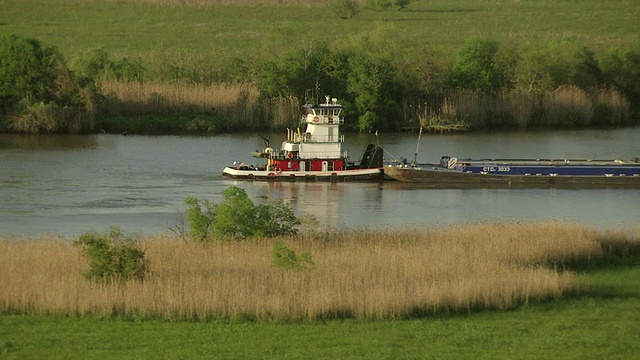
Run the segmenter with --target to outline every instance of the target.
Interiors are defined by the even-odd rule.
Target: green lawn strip
[[[278,323],[221,320],[204,322],[186,322],[182,321],[78,318],[49,315],[5,315],[0,318],[0,358],[13,359],[36,358],[40,359],[77,358],[87,359],[176,358],[397,358],[585,358],[629,359],[640,353],[640,266],[601,269],[587,274],[592,286],[578,296],[522,306],[512,311],[485,311],[467,314],[441,314],[418,319],[389,321],[357,320],[334,320],[326,322]]]
[[[638,8],[634,0],[604,2],[599,0],[527,1],[478,1],[414,0],[406,11],[376,11],[363,8],[359,14],[350,20],[340,20],[329,6],[315,5],[311,7],[290,5],[190,7],[186,6],[142,4],[134,1],[1,0],[0,27],[3,33],[36,38],[59,49],[70,60],[88,49],[102,47],[115,57],[141,56],[145,61],[162,63],[170,59],[185,63],[194,58],[220,59],[243,58],[251,59],[270,58],[294,48],[299,49],[313,41],[326,41],[336,45],[357,42],[358,35],[377,31],[386,35],[385,42],[402,44],[400,57],[426,45],[432,49],[441,49],[446,54],[453,54],[471,37],[487,38],[501,42],[521,42],[546,43],[553,39],[576,38],[597,53],[610,47],[627,47],[637,42]],[[422,57],[425,53],[417,52],[412,55]]]

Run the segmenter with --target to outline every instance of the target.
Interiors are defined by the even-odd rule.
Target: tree
[[[66,65],[61,55],[54,48],[44,47],[38,40],[23,38],[14,35],[0,38],[0,119],[7,114],[12,118],[5,126],[16,131],[27,132],[45,132],[56,131],[77,132],[90,129],[93,124],[96,93],[94,88],[80,86]]]
[[[185,204],[190,205],[186,212],[186,216],[189,222],[189,226],[190,230],[189,235],[193,241],[205,241],[210,231],[215,215],[214,205],[207,200],[201,201],[194,197],[189,197],[185,199]]]
[[[355,107],[359,115],[357,128],[362,132],[387,128],[389,118],[399,115],[398,102],[402,95],[401,87],[397,82],[395,70],[391,63],[383,57],[372,54],[356,54],[349,58],[349,70],[347,84],[348,93],[353,97]]]
[[[1,111],[5,113],[13,110],[16,105],[24,99],[29,99],[33,102],[38,101],[50,102],[56,98],[58,84],[56,82],[56,78],[68,76],[62,58],[54,48],[45,47],[37,40],[24,38],[13,35],[0,38],[0,100]]]
[[[566,85],[575,85],[585,90],[589,90],[602,82],[602,74],[593,52],[573,39],[564,39],[562,40],[554,40],[549,43],[544,53],[544,57],[540,59],[546,72],[549,74],[553,81],[555,87]]]
[[[615,86],[624,92],[629,99],[640,99],[640,49],[632,49],[624,50],[616,48],[607,52],[600,63],[606,84]],[[635,112],[640,112],[640,102],[636,101],[633,103]]]
[[[259,82],[261,96],[264,98],[283,97],[294,96],[300,98],[304,95],[306,90],[317,86],[323,89],[333,91],[335,77],[330,74],[335,69],[333,56],[326,43],[316,44],[311,43],[307,46],[285,54],[282,58],[265,62],[260,73]]]
[[[452,67],[450,77],[452,86],[465,89],[490,93],[498,91],[504,87],[510,86],[510,81],[507,75],[507,67],[505,62],[501,57],[499,53],[499,44],[494,41],[478,39],[470,39],[465,44]]]

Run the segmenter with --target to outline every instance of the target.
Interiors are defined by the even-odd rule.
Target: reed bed
[[[502,127],[533,128],[538,127],[585,127],[593,124],[612,126],[631,123],[630,103],[618,90],[611,88],[596,88],[586,91],[575,86],[563,86],[551,91],[534,92],[514,89],[491,94],[468,90],[455,90],[445,95],[439,108],[434,106],[425,116],[427,124],[444,119],[450,124],[456,124],[463,129],[476,129]]]
[[[143,83],[113,80],[105,80],[100,83],[100,92],[104,95],[114,97],[121,103],[125,104],[131,111],[136,111],[130,108],[139,108],[139,112],[158,112],[209,111],[215,109],[234,108],[240,103],[250,103],[243,105],[255,106],[258,96],[258,88],[249,84],[236,85],[220,84],[212,85],[190,84],[174,84],[163,82],[147,82]]]
[[[556,297],[579,289],[581,285],[578,275],[557,269],[562,263],[602,256],[602,238],[640,243],[640,233],[631,238],[626,234],[611,236],[582,225],[562,222],[538,222],[534,223],[499,223],[467,225],[444,229],[361,229],[282,238],[295,251],[309,251],[316,266],[303,272],[279,268],[272,264],[271,253],[274,239],[256,239],[199,244],[181,241],[177,238],[165,235],[144,239],[152,272],[146,280],[117,283],[90,282],[81,275],[87,268],[87,262],[69,240],[46,236],[38,239],[0,239],[0,306],[3,312],[104,316],[118,315],[200,320],[214,318],[285,320],[304,319],[355,318],[383,319],[422,316],[433,313],[491,308],[504,309],[529,301]]]
[[[113,80],[104,80],[99,85],[101,93],[108,98],[107,105],[102,107],[101,112],[103,116],[138,116],[157,115],[161,116],[180,115],[194,115],[187,127],[192,130],[213,129],[236,130],[245,131],[258,128],[267,129],[282,129],[295,126],[299,123],[301,103],[296,97],[281,97],[259,101],[259,89],[251,83],[202,85],[198,84],[175,84],[160,82],[147,82],[143,83]]]

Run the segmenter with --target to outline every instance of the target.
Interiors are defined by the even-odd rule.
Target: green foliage
[[[55,49],[42,46],[37,40],[11,36],[0,37],[0,118],[6,115],[10,118],[8,127],[15,131],[33,133],[57,131],[62,132],[78,132],[92,129],[96,98],[94,89],[80,86],[67,68],[62,56]]]
[[[123,233],[117,228],[113,227],[108,235],[91,232],[81,235],[80,238],[74,241],[74,246],[80,247],[84,255],[89,258],[89,262],[90,270],[84,274],[86,277],[93,280],[108,281],[122,281],[130,279],[143,280],[147,274],[148,268],[148,262],[145,258],[145,251],[140,249],[139,240],[129,237],[125,237]]]
[[[49,47],[43,47],[39,41],[13,35],[0,38],[0,111],[5,112],[11,111],[18,103],[24,99],[49,102],[55,99],[55,81],[58,76],[63,76],[58,71],[63,71],[64,65],[61,55],[54,49]]]
[[[207,200],[202,201],[194,197],[187,197],[185,200],[185,204],[189,206],[186,212],[186,217],[188,221],[190,230],[189,235],[192,240],[197,241],[203,241],[207,240],[213,222],[215,218],[215,206]]]
[[[394,3],[399,9],[400,10],[406,9],[409,5],[411,1],[409,0],[396,0]]]
[[[292,249],[288,248],[283,240],[276,240],[272,249],[272,261],[274,265],[281,268],[290,269],[298,271],[311,269],[315,267],[311,254],[308,252],[303,252],[298,255]]]
[[[367,0],[366,3],[366,7],[371,9],[378,10],[385,10],[391,7],[393,3],[389,0]]]
[[[218,204],[212,204],[206,200],[202,201],[194,197],[186,198],[185,203],[190,206],[186,213],[186,218],[189,224],[191,239],[198,241],[208,241],[211,236],[218,237],[224,237],[231,236],[241,238],[256,236],[272,237],[282,235],[292,235],[297,233],[297,227],[300,223],[290,207],[280,202],[271,202],[267,204],[255,205],[242,188],[231,186],[223,191],[223,201]]]
[[[499,44],[495,41],[476,39],[469,39],[463,48],[460,52],[451,70],[451,85],[454,87],[490,93],[500,91],[498,90],[510,87],[510,80],[506,73],[508,73],[506,64],[499,52]]]
[[[461,43],[469,37],[470,31],[456,20],[461,16],[473,27],[472,33],[500,44],[497,59],[505,68],[502,91],[514,84],[519,91],[553,91],[562,85],[576,85],[587,90],[594,84],[614,87],[622,91],[637,114],[640,107],[637,73],[638,51],[631,46],[637,39],[635,18],[628,16],[633,7],[630,1],[613,5],[591,0],[579,4],[519,2],[511,4],[432,2],[411,2],[412,11],[399,13],[378,11],[356,21],[335,21],[327,26],[327,17],[299,15],[334,10],[349,19],[375,3],[380,10],[393,3],[392,8],[407,6],[408,0],[334,0],[327,2],[297,2],[288,6],[265,5],[248,8],[240,4],[193,6],[194,2],[137,7],[133,2],[87,3],[75,9],[72,16],[62,11],[64,1],[53,0],[34,7],[15,1],[5,4],[3,27],[8,33],[39,34],[39,21],[30,21],[31,15],[43,16],[50,14],[60,20],[50,25],[52,39],[66,56],[81,56],[72,68],[79,77],[76,81],[83,85],[91,78],[105,77],[136,81],[148,80],[199,84],[248,82],[259,85],[264,98],[285,94],[302,99],[303,90],[317,87],[340,99],[347,107],[347,125],[364,131],[384,125],[388,130],[416,126],[418,122],[418,105],[439,105],[442,95],[451,90],[445,84],[478,91],[494,91],[501,83],[473,71],[459,73],[472,74],[468,83],[448,82],[452,63]],[[393,89],[391,100],[395,107],[391,116],[375,109],[355,110],[355,94],[348,93],[346,81],[351,70],[348,59],[353,55],[369,53],[387,58],[394,72],[395,83],[403,84],[404,89]],[[64,123],[72,123],[70,114],[83,114],[85,97],[77,96],[74,105],[43,99],[13,100],[11,108],[21,113],[31,105],[31,114],[10,127],[7,107],[10,102],[0,99],[1,130],[26,131],[65,131],[63,126],[39,126],[33,108],[44,109],[53,116],[64,116]],[[176,122],[153,131],[222,132],[227,123],[200,117],[186,123],[170,114],[159,114]],[[260,119],[255,122],[236,120],[226,127],[241,131],[247,124],[280,130],[291,125],[278,121],[262,103],[238,117]],[[328,44],[328,57],[321,67],[313,64],[318,44],[291,51],[301,44],[301,38]],[[135,104],[122,102],[117,107],[140,110],[155,109],[153,104]],[[568,39],[551,41],[560,34],[578,34],[579,41]],[[385,31],[377,31],[375,42],[364,41],[383,23]],[[127,47],[122,47],[120,34],[132,34]],[[96,26],[108,26],[112,31],[95,33]],[[266,47],[264,37],[255,34],[270,34],[272,38]],[[573,18],[584,21],[568,21],[566,15],[570,7]],[[88,116],[82,128],[91,129],[91,122]],[[168,11],[177,21],[166,23]],[[141,27],[151,26],[154,31],[140,31]],[[101,110],[113,107],[103,101]],[[96,44],[103,46],[100,50],[89,50]],[[146,18],[144,25],[133,19]],[[273,31],[273,23],[278,23],[278,31]],[[182,112],[190,112],[187,103]],[[528,14],[524,18],[514,13]],[[367,110],[376,116],[366,115]]]
[[[282,58],[275,60],[268,60],[263,65],[259,80],[261,96],[265,98],[295,96],[299,98],[303,97],[307,89],[317,86],[322,89],[329,89],[333,87],[332,82],[334,78],[331,73],[332,69],[335,69],[334,62],[334,56],[328,48],[326,43],[316,45],[312,44],[302,49],[295,50],[286,54]]]
[[[104,79],[115,79],[127,81],[134,81],[143,82],[146,77],[147,70],[141,59],[134,59],[124,58],[115,61],[111,60],[108,53],[103,48],[98,48],[89,51],[75,59],[72,66],[76,73],[87,82],[95,82]]]
[[[333,9],[337,16],[343,19],[351,19],[360,12],[361,4],[361,0],[333,0]]]
[[[230,186],[222,192],[223,197],[223,201],[216,206],[216,217],[212,224],[212,234],[217,237],[232,236],[243,238],[253,236],[265,219],[259,217],[264,213],[259,213],[258,209],[247,195],[244,190],[235,186]]]
[[[544,58],[540,59],[544,69],[550,76],[555,87],[566,85],[575,85],[585,90],[588,90],[601,83],[602,77],[601,71],[595,58],[594,53],[583,45],[576,41],[571,39],[564,39],[562,40],[554,40],[549,43],[544,54]]]
[[[396,71],[390,61],[383,57],[372,54],[356,54],[349,59],[350,71],[348,75],[347,85],[348,93],[352,98],[359,115],[358,128],[361,132],[387,128],[389,119],[398,116],[399,111],[398,104],[403,95]]]
[[[608,51],[600,62],[605,83],[609,85],[614,86],[621,90],[626,95],[628,99],[640,99],[640,48],[626,49],[615,48]],[[634,101],[635,111],[640,112],[640,101]]]
[[[543,47],[535,46],[530,46],[519,49],[517,56],[517,62],[514,71],[514,81],[516,89],[527,91],[549,91],[554,89],[554,81],[545,68],[545,62],[546,52]]]

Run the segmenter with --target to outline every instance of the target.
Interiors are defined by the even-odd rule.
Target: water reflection
[[[97,136],[75,135],[27,135],[5,134],[0,134],[0,150],[13,149],[18,149],[26,151],[42,151],[63,150],[74,151],[72,150],[93,149],[98,146]]]

